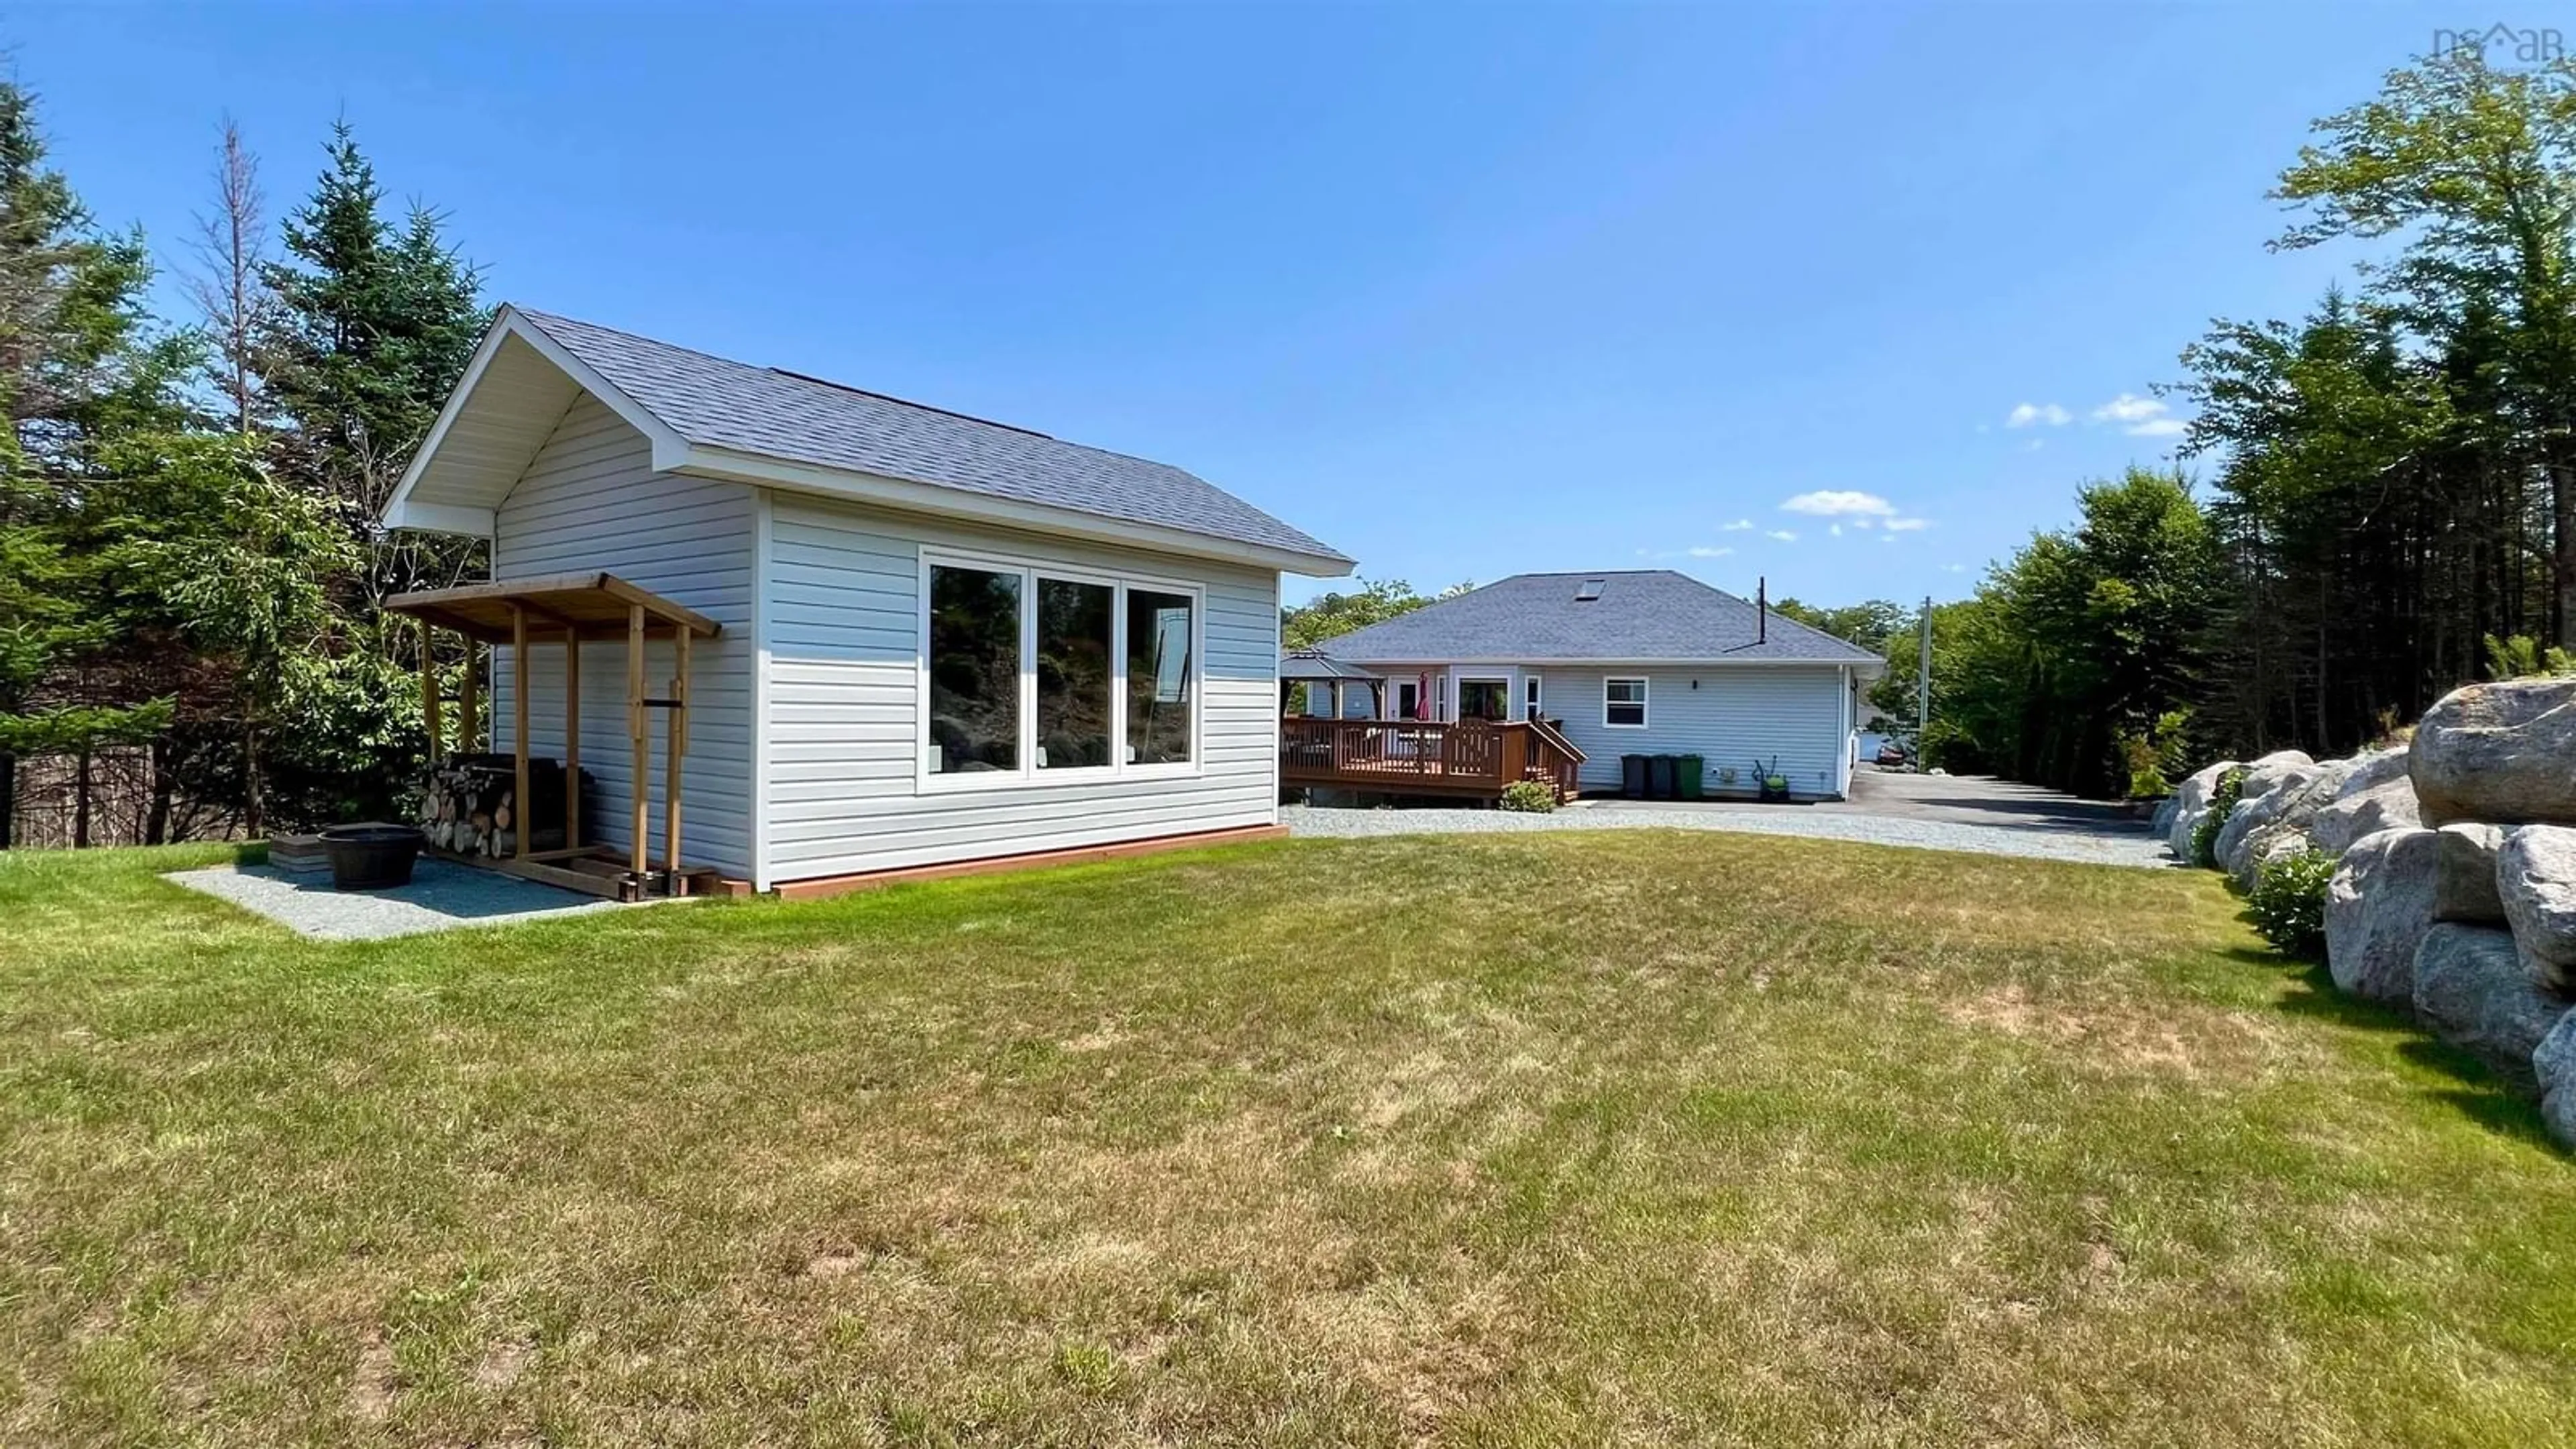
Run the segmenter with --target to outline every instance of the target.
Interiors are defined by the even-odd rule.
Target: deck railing
[[[1471,722],[1445,723],[1288,717],[1281,720],[1281,771],[1283,783],[1377,789],[1397,793],[1412,791],[1498,795],[1506,784],[1527,778],[1551,785],[1561,797],[1574,793],[1582,752],[1542,722]]]

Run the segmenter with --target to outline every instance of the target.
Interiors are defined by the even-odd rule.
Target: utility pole
[[[1915,746],[1915,765],[1918,770],[1923,768],[1923,753],[1928,726],[1930,677],[1932,665],[1932,600],[1928,595],[1923,602],[1920,630],[1918,680],[1918,725]]]

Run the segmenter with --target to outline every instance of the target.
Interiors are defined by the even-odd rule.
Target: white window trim
[[[1645,729],[1649,727],[1650,680],[1644,676],[1606,676],[1603,681],[1603,727],[1607,729]],[[1632,683],[1638,686],[1638,699],[1634,701],[1639,711],[1639,720],[1633,724],[1616,723],[1609,717],[1613,702],[1610,697],[1612,685]],[[1624,705],[1630,701],[1618,701]]]
[[[918,559],[916,608],[915,793],[972,793],[1000,790],[1039,790],[1117,781],[1200,778],[1205,772],[1205,585],[1183,580],[1051,561],[1043,558],[924,546]],[[1020,582],[1019,732],[1016,770],[941,773],[930,770],[931,730],[930,678],[931,572],[936,565],[1018,575]],[[1110,765],[1041,769],[1037,768],[1036,586],[1039,578],[1112,588]],[[1128,692],[1127,651],[1128,594],[1131,588],[1188,597],[1191,605],[1190,667],[1186,687],[1191,705],[1190,757],[1186,762],[1139,765],[1126,761]]]
[[[1542,676],[1535,672],[1524,674],[1523,687],[1523,721],[1535,721],[1543,718],[1543,695]]]

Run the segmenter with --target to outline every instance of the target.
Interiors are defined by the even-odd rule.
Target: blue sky
[[[242,123],[279,212],[309,188],[331,119],[346,115],[392,194],[437,206],[494,296],[1182,464],[1419,588],[1528,570],[1672,565],[1729,588],[1824,601],[1963,594],[1987,561],[2069,516],[2077,483],[2171,451],[2150,391],[2212,316],[2296,315],[2355,254],[2267,254],[2281,214],[2262,194],[2318,116],[2358,101],[2456,12],[2388,6],[1199,6],[81,7],[14,10],[6,31],[66,169],[104,222],[141,225],[169,259],[204,200],[218,116]]]

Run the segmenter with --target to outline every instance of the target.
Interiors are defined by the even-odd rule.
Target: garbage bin
[[[1679,796],[1683,800],[1696,801],[1704,798],[1704,758],[1696,754],[1686,754],[1678,757],[1676,784]]]
[[[1643,799],[1647,797],[1648,787],[1648,770],[1647,757],[1641,754],[1628,754],[1621,757],[1623,785],[1622,794],[1628,799]]]
[[[1668,754],[1660,754],[1649,757],[1648,797],[1658,800],[1669,800],[1675,798],[1675,777],[1676,757]]]

